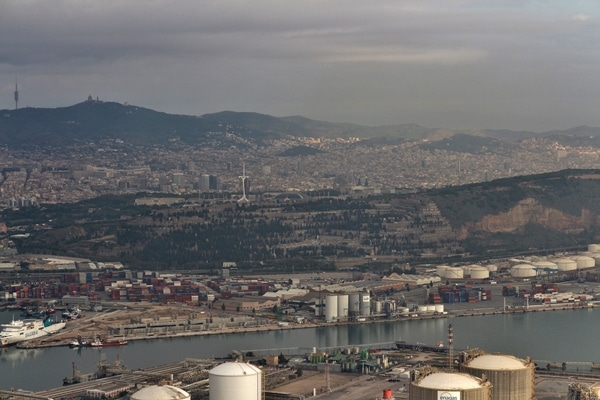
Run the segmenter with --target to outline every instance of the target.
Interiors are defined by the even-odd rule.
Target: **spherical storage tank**
[[[489,381],[485,381],[479,378],[462,373],[438,372],[434,372],[410,383],[409,398],[413,400],[491,400],[491,386]]]
[[[338,299],[337,295],[328,295],[325,299],[325,317],[326,321],[334,321],[337,319],[338,313],[337,315],[338,307]]]
[[[142,388],[131,396],[131,400],[190,400],[190,395],[182,389],[173,386],[167,385],[153,385]]]
[[[510,273],[512,277],[521,278],[526,278],[535,277],[537,273],[533,266],[530,264],[519,264],[514,266],[510,269]]]
[[[230,362],[219,365],[209,371],[209,400],[231,400],[235,399],[254,400],[262,400],[261,389],[261,381],[262,377],[261,370],[255,366],[247,363]]]
[[[508,399],[515,400],[529,400],[534,398],[535,382],[535,367],[532,362],[519,359],[513,356],[501,355],[482,354],[460,365],[460,370],[473,376],[482,377],[485,375],[492,385],[492,400],[499,400]]]

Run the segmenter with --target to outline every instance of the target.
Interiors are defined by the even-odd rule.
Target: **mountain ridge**
[[[572,141],[582,145],[600,143],[600,128],[590,127],[584,125],[561,131],[535,132],[485,129],[481,130],[456,130],[444,128],[428,128],[413,123],[375,126],[314,120],[301,116],[274,117],[270,115],[251,112],[224,111],[196,116],[167,113],[137,106],[89,99],[68,107],[52,108],[36,108],[28,107],[15,110],[0,110],[0,144],[13,147],[37,145],[50,146],[66,146],[76,143],[119,139],[141,145],[161,144],[169,140],[180,140],[190,145],[196,145],[216,138],[214,134],[232,134],[251,141],[258,145],[265,145],[270,140],[298,137],[317,138],[358,138],[382,143],[409,140],[421,140],[433,142],[448,139],[457,135],[466,135],[510,142],[537,137],[549,137],[559,141]]]

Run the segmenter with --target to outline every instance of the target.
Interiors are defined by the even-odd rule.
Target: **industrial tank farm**
[[[475,349],[461,354],[460,359],[460,371],[479,377],[487,377],[492,385],[492,400],[499,400],[506,399],[517,400],[529,400],[534,398],[535,376],[535,367],[531,360],[522,360],[516,357],[507,355],[487,354],[479,350]]]
[[[430,372],[416,377],[410,385],[409,395],[411,400],[443,400],[447,399],[476,400],[491,400],[491,385],[489,381],[466,374],[453,372],[438,372],[434,370]],[[418,369],[416,373],[421,373]]]
[[[262,399],[261,389],[262,391],[262,377],[261,370],[257,367],[248,363],[238,362],[228,362],[220,365],[214,368],[209,371],[209,396],[210,400],[229,400],[233,399],[256,400]]]

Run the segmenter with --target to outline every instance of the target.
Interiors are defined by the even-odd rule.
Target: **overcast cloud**
[[[226,110],[259,112],[277,116],[300,115],[315,119],[373,125],[416,123],[427,127],[528,129],[537,131],[568,128],[579,125],[600,126],[600,3],[596,0],[581,1],[473,0],[235,0],[135,0],[0,0],[0,109],[14,109],[13,90],[18,76],[20,107],[63,107],[85,100],[89,94],[104,100],[129,103],[171,113],[197,115]]]

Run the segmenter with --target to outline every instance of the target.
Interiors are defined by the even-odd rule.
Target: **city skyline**
[[[598,89],[595,73],[600,53],[597,45],[599,5],[589,1],[397,1],[385,0],[368,3],[353,1],[304,1],[178,2],[176,8],[164,1],[96,2],[59,1],[55,2],[7,0],[0,6],[0,109],[15,109],[15,77],[19,76],[19,107],[64,107],[84,100],[89,93],[102,100],[129,103],[169,113],[199,115],[226,110],[257,112],[277,116],[299,115],[318,120],[375,125],[413,123],[432,128],[469,129],[494,128],[541,131],[584,125],[600,126]]]

